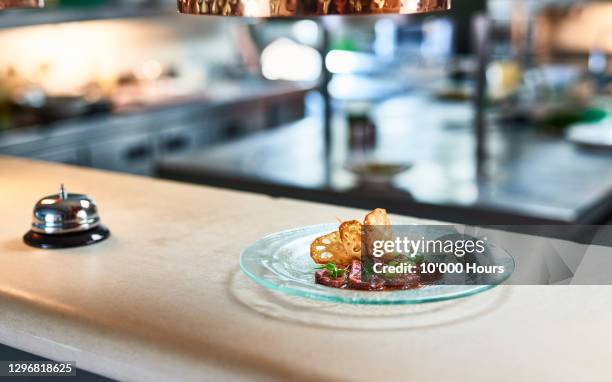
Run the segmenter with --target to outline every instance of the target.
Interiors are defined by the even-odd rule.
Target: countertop
[[[289,228],[334,221],[335,217],[362,217],[363,211],[224,190],[5,157],[0,157],[0,206],[4,220],[0,232],[0,343],[56,360],[74,360],[80,368],[116,379],[142,381],[189,380],[332,380],[443,381],[447,380],[496,381],[607,381],[612,373],[611,287],[593,286],[503,286],[453,306],[442,305],[428,311],[413,310],[398,318],[392,326],[342,328],[344,320],[371,312],[370,324],[390,312],[384,308],[330,306],[281,296],[258,301],[265,291],[239,274],[238,263],[240,251],[263,235]],[[32,206],[39,197],[54,192],[61,181],[71,190],[95,197],[103,220],[114,233],[110,239],[92,247],[57,251],[30,249],[20,239],[28,228]],[[299,315],[314,315],[329,308],[327,321],[297,320],[280,312],[281,308]],[[450,315],[450,309],[464,309],[460,316]]]
[[[470,103],[441,103],[416,93],[386,101],[372,111],[372,118],[378,129],[377,147],[370,153],[361,155],[385,163],[409,164],[411,168],[387,185],[362,182],[346,168],[354,160],[360,160],[360,153],[348,151],[346,120],[341,114],[333,119],[332,159],[326,160],[324,148],[324,129],[321,119],[313,117],[272,130],[265,131],[184,155],[164,158],[158,164],[158,172],[164,178],[342,205],[375,207],[382,204],[402,213],[468,224],[598,224],[612,214],[612,153],[608,151],[583,149],[564,139],[562,135],[542,132],[528,126],[491,126],[488,134],[489,154],[485,175],[476,175],[475,139],[471,124]]]

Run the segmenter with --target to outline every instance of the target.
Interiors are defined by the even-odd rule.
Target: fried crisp
[[[346,251],[348,257],[352,260],[361,260],[362,242],[362,225],[359,221],[353,220],[341,224],[339,229],[340,237],[342,243]]]
[[[363,240],[362,235],[365,232],[365,242],[368,248],[372,248],[373,241],[378,240],[390,240],[393,236],[387,211],[383,209],[376,209],[368,214],[364,220],[364,225],[355,220],[341,223],[339,230],[315,239],[312,243],[310,249],[310,255],[314,262],[318,264],[325,264],[334,263],[339,266],[350,266],[353,260],[361,260]]]
[[[314,240],[311,245],[310,251],[311,257],[316,264],[324,264],[333,263],[340,265],[350,264],[350,260],[347,259],[347,254],[344,246],[341,241],[339,232],[335,230],[335,232],[325,235]]]
[[[367,215],[364,220],[364,231],[366,248],[369,252],[374,247],[373,245],[375,241],[388,241],[393,239],[393,234],[389,217],[385,209],[376,209]]]
[[[364,225],[377,226],[390,226],[391,224],[386,210],[378,208],[374,210],[367,215],[364,220]]]

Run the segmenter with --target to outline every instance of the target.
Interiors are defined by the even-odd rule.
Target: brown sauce
[[[320,270],[315,273],[315,283],[334,288],[363,291],[392,291],[418,289],[423,286],[421,276],[417,274],[408,274],[392,279],[386,279],[378,275],[373,276],[369,282],[361,280],[362,269],[362,265],[360,261],[354,261],[348,269],[341,277],[332,278],[326,270]]]

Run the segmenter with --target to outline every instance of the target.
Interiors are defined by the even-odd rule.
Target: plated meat
[[[361,261],[352,261],[351,269],[348,278],[348,287],[349,289],[369,291],[382,290],[384,289],[384,283],[381,279],[376,276],[372,276],[369,282],[362,280],[362,265]]]
[[[343,288],[347,285],[347,281],[348,277],[345,271],[342,276],[335,278],[331,276],[327,270],[323,269],[316,272],[315,275],[315,279],[316,283],[335,288]]]
[[[402,274],[388,278],[384,278],[378,275],[372,275],[369,281],[362,280],[362,261],[354,260],[347,272],[338,277],[332,277],[328,270],[320,270],[315,273],[315,279],[316,283],[330,287],[344,289],[348,289],[364,291],[375,291],[405,289],[414,289],[420,287],[420,279],[419,275],[413,274]]]
[[[368,213],[363,220],[363,225],[360,221],[354,220],[341,222],[338,230],[315,239],[310,246],[310,255],[312,259],[319,267],[315,275],[316,283],[330,287],[366,291],[373,291],[407,289],[412,289],[420,287],[424,278],[417,274],[374,274],[367,280],[362,279],[362,255],[365,249],[371,248],[374,241],[389,240],[393,238],[391,223],[386,210],[378,208]]]

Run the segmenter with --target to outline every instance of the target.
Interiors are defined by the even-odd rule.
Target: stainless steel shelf
[[[130,18],[150,17],[176,14],[176,7],[166,4],[145,5],[122,5],[93,7],[87,7],[61,8],[57,7],[41,9],[33,9],[5,10],[0,12],[0,29],[14,28],[28,26],[72,22],[95,20]]]

